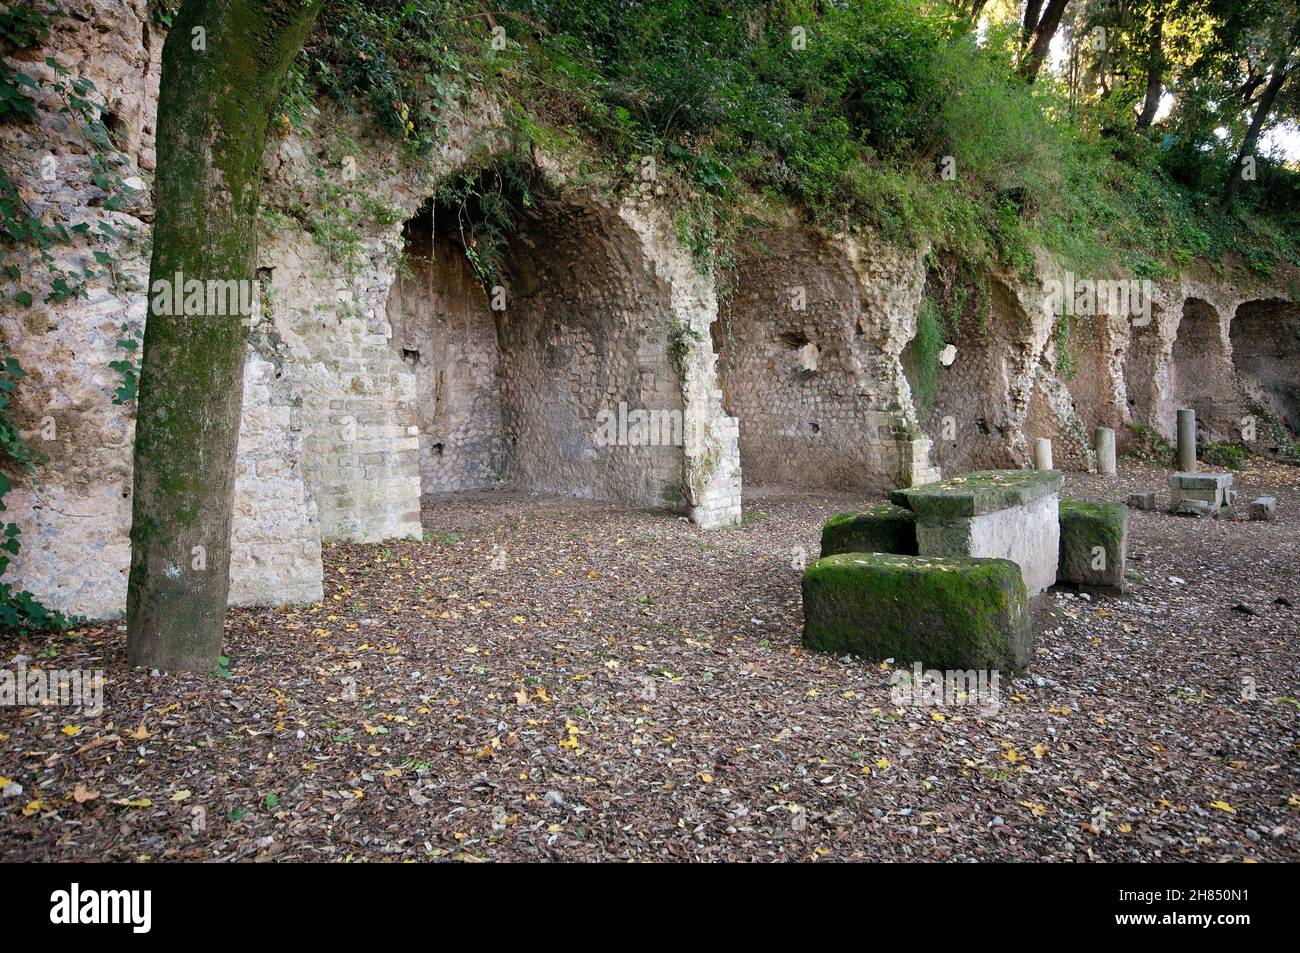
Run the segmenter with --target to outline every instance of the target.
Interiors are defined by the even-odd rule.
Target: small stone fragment
[[[1250,521],[1271,521],[1274,517],[1276,510],[1276,499],[1272,497],[1260,497],[1249,502],[1247,510]]]

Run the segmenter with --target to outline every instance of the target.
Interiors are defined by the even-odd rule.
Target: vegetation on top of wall
[[[1190,86],[1185,108],[1148,132],[1133,129],[1134,91],[1124,84],[1088,93],[1043,72],[1031,85],[1016,71],[1021,29],[1012,16],[993,17],[978,36],[966,5],[932,0],[849,0],[833,5],[804,0],[694,2],[690,0],[500,0],[490,12],[471,0],[337,0],[329,5],[287,85],[284,123],[310,111],[308,90],[370,113],[377,124],[419,151],[440,140],[445,116],[479,89],[493,92],[532,123],[573,131],[592,143],[616,181],[635,182],[647,156],[710,214],[693,207],[681,229],[703,263],[701,234],[734,235],[736,211],[755,201],[795,204],[814,222],[836,229],[860,229],[908,243],[925,242],[974,266],[1028,271],[1037,245],[1057,253],[1067,267],[1160,276],[1200,259],[1235,257],[1262,274],[1297,259],[1296,205],[1300,176],[1266,157],[1249,196],[1225,211],[1214,196],[1230,165],[1233,144],[1213,132],[1226,122],[1222,110],[1196,124]],[[1136,73],[1141,24],[1130,17],[1114,29],[1116,74]],[[1176,49],[1200,50],[1198,90],[1211,86],[1224,52],[1189,27]],[[1093,7],[1086,4],[1067,26],[1080,34],[1071,51],[1087,44]],[[1202,33],[1225,15],[1207,0],[1194,23]]]
[[[533,193],[531,167],[515,155],[479,168],[470,168],[450,177],[441,183],[435,196],[435,208],[449,210],[454,217],[448,228],[456,235],[468,261],[481,282],[489,288],[499,282],[502,259],[517,228],[519,217],[524,210],[535,207],[537,200]]]

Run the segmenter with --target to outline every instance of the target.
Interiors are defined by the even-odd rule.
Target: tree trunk
[[[157,125],[157,167],[148,317],[144,339],[135,436],[132,554],[128,593],[128,653],[130,664],[179,671],[212,671],[220,655],[228,589],[235,455],[241,416],[246,333],[241,314],[209,314],[207,296],[196,308],[185,306],[186,285],[197,279],[205,287],[229,288],[216,282],[253,282],[261,161],[266,127],[284,77],[324,0],[185,0],[164,45]]]
[[[1144,130],[1150,127],[1158,110],[1163,90],[1164,66],[1163,47],[1163,31],[1165,12],[1163,8],[1156,12],[1151,31],[1151,40],[1147,66],[1147,84],[1143,107],[1137,121],[1137,130]]]
[[[1022,47],[1027,47],[1037,27],[1042,7],[1042,0],[1027,0],[1022,20]]]
[[[1024,55],[1019,71],[1027,82],[1032,83],[1037,75],[1050,50],[1050,44],[1062,20],[1068,0],[1049,0],[1033,35],[1033,39]]]
[[[1292,52],[1300,41],[1300,21],[1296,22],[1273,68],[1269,81],[1259,99],[1253,116],[1239,151],[1234,160],[1221,197],[1221,204],[1225,209],[1231,206],[1242,180],[1241,175],[1247,157],[1253,153],[1264,124],[1288,76],[1288,68]]]

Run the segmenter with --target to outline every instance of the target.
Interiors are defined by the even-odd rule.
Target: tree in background
[[[1250,159],[1255,154],[1260,136],[1281,102],[1285,105],[1284,115],[1288,118],[1295,118],[1297,101],[1295,74],[1300,65],[1300,13],[1295,4],[1285,4],[1264,26],[1259,46],[1263,62],[1268,63],[1267,81],[1257,68],[1248,70],[1247,80],[1242,85],[1243,94],[1242,112],[1249,111],[1250,119],[1233,160],[1221,197],[1222,204],[1226,207],[1231,205],[1243,181]],[[1283,90],[1290,86],[1290,95],[1283,98]]]
[[[283,79],[324,0],[185,0],[164,43],[157,125],[157,164],[149,313],[144,339],[135,436],[132,553],[128,595],[128,655],[132,665],[174,670],[213,670],[220,655],[228,591],[235,457],[242,405],[246,334],[240,315],[189,314],[175,303],[183,288],[172,288],[170,307],[155,290],[182,275],[185,282],[251,282],[254,277],[256,222],[265,131]]]
[[[1042,0],[1028,0],[1023,17],[1023,37],[1024,47],[1019,68],[1020,73],[1030,84],[1034,81],[1049,53],[1051,43],[1059,28],[1069,0],[1046,0],[1045,7]]]

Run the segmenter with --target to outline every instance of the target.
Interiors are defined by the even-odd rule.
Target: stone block
[[[1057,471],[980,471],[931,485],[894,491],[890,499],[916,513],[918,554],[924,556],[1004,558],[1019,564],[1026,590],[1035,595],[1055,583],[1059,546],[1058,495],[1063,476]]]
[[[1157,495],[1154,491],[1144,491],[1138,493],[1130,494],[1127,501],[1127,506],[1134,509],[1149,510],[1154,510],[1158,508]]]
[[[1171,475],[1168,479],[1170,492],[1170,512],[1182,515],[1217,515],[1220,508],[1231,505],[1233,476],[1229,473],[1195,472],[1182,472]],[[1203,507],[1190,506],[1179,509],[1182,502],[1205,503],[1211,508],[1208,514],[1202,513]]]
[[[851,552],[871,552],[917,555],[916,518],[911,511],[893,504],[885,503],[854,513],[840,513],[833,516],[824,524],[821,539],[821,557]]]
[[[1066,500],[1059,503],[1060,541],[1057,574],[1057,581],[1092,587],[1102,587],[1122,591],[1124,586],[1128,521],[1128,507],[1119,503],[1091,503]]]
[[[1170,509],[1170,513],[1174,515],[1212,518],[1216,516],[1219,508],[1204,500],[1194,499],[1181,499],[1173,504]]]
[[[893,658],[900,664],[919,662],[924,666],[947,669],[1022,670],[1030,660],[1032,631],[1027,592],[1016,563],[1002,559],[925,557],[872,553],[843,553],[820,559],[808,566],[802,581],[804,612],[803,646],[813,650],[852,654],[873,659]]]
[[[1276,500],[1272,497],[1262,497],[1250,501],[1248,505],[1248,516],[1251,521],[1271,521],[1274,517],[1276,509]]]
[[[1023,506],[1043,498],[1058,496],[1063,480],[1061,471],[994,470],[975,472],[924,486],[899,489],[891,494],[891,502],[912,510],[921,519],[928,517],[953,518],[978,516],[1017,506]]]

